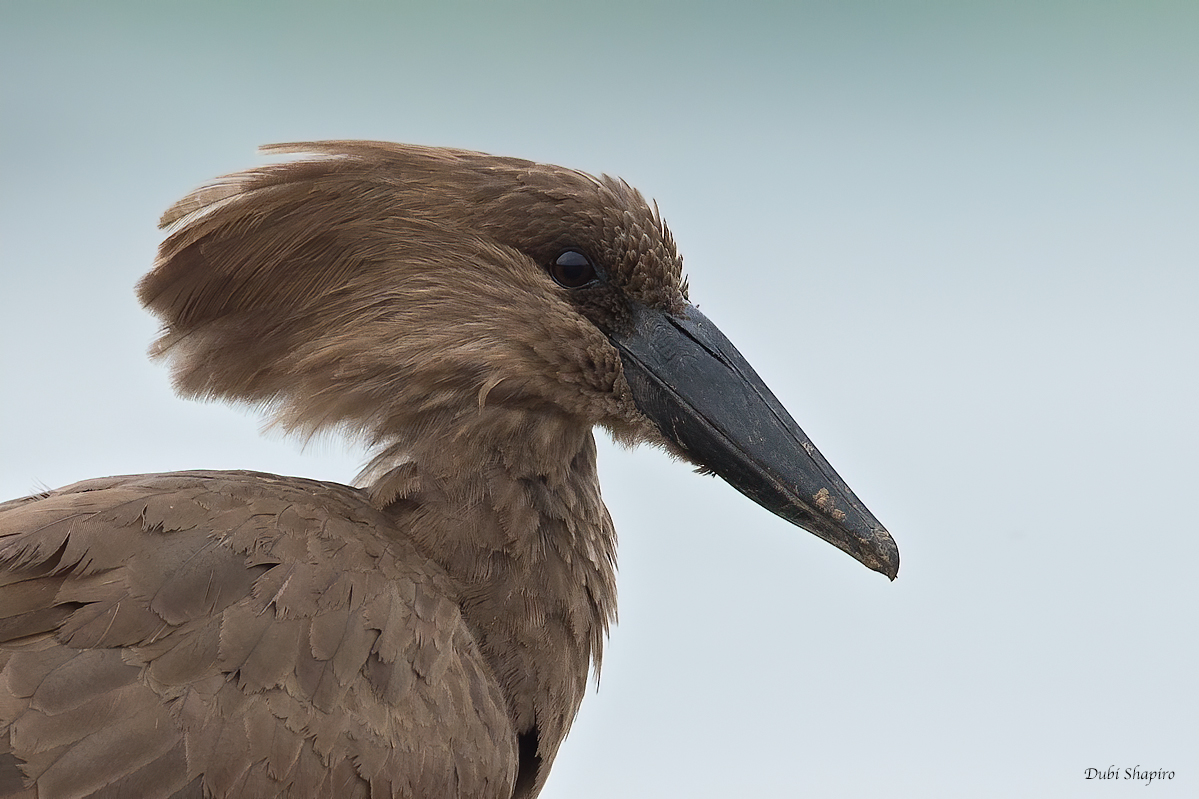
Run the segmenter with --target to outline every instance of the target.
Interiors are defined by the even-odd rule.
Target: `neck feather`
[[[599,491],[594,437],[589,427],[566,415],[489,407],[463,414],[456,425],[424,425],[423,430],[439,432],[398,441],[382,453],[364,473],[371,481],[367,489],[378,505],[397,517],[397,527],[459,583],[461,609],[509,702],[509,709],[518,734],[537,729],[541,760],[546,767],[566,733],[582,699],[590,665],[599,670],[604,635],[615,616],[615,532]]]

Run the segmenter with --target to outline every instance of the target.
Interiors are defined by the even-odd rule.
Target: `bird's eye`
[[[569,289],[579,288],[589,284],[597,279],[596,270],[588,258],[582,253],[576,250],[567,250],[560,254],[549,267],[549,272],[551,276],[559,285]]]

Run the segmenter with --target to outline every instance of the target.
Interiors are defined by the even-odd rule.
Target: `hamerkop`
[[[30,797],[535,797],[571,724],[615,613],[615,533],[600,495],[592,428],[599,424],[622,443],[648,442],[721,477],[759,504],[893,578],[899,554],[889,535],[842,481],[730,342],[690,302],[674,242],[656,210],[625,182],[532,162],[456,150],[367,142],[326,142],[269,148],[313,156],[221,178],[172,207],[161,222],[171,230],[138,296],[165,324],[153,352],[170,360],[181,395],[243,401],[269,409],[277,425],[304,435],[333,428],[366,438],[376,454],[355,487],[259,473],[202,471],[95,479],[0,505],[0,795]]]

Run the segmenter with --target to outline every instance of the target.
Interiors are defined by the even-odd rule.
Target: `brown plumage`
[[[153,352],[170,360],[180,394],[264,405],[279,425],[304,435],[332,427],[366,439],[376,454],[355,487],[248,472],[192,472],[99,479],[0,505],[0,796],[41,797],[531,797],[537,795],[576,712],[615,611],[615,532],[599,495],[592,428],[600,424],[622,442],[651,442],[720,474],[755,500],[893,577],[899,563],[893,544],[722,336],[689,305],[674,242],[656,211],[625,183],[550,166],[468,152],[369,142],[330,142],[273,148],[318,156],[228,176],[182,200],[162,218],[171,231],[138,295],[166,326]],[[728,409],[692,351],[745,391]],[[745,418],[776,426],[739,432]],[[664,342],[679,329],[689,351]]]

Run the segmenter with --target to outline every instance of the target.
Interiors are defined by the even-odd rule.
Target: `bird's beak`
[[[703,314],[689,304],[680,316],[636,305],[631,329],[609,336],[621,354],[624,373],[638,408],[695,463],[712,471],[763,507],[840,548],[870,568],[894,579],[899,567],[899,550],[888,532],[847,486],[734,346]]]

